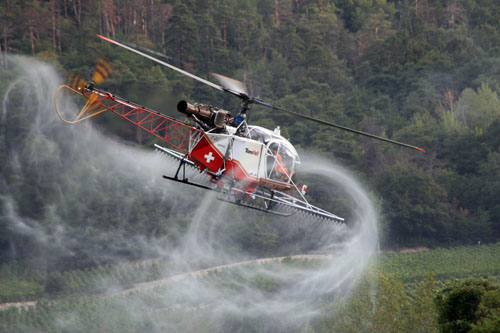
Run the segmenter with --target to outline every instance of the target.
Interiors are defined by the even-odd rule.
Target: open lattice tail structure
[[[93,117],[106,111],[110,111],[123,118],[160,139],[175,148],[189,155],[190,147],[201,138],[203,132],[191,126],[165,115],[114,95],[108,92],[93,88],[92,90],[87,89],[82,92],[76,90],[70,87],[62,85],[58,90],[65,89],[82,96],[88,100],[77,116],[75,120],[69,120],[65,119],[57,108],[55,108],[60,118],[68,123],[75,123]]]

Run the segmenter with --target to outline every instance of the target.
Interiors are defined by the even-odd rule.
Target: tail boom
[[[124,99],[102,90],[91,88],[93,89],[84,91],[82,95],[100,108],[111,112],[127,120],[140,128],[153,135],[175,148],[189,155],[193,143],[198,141],[203,134],[203,132],[194,127],[188,125],[173,118]]]

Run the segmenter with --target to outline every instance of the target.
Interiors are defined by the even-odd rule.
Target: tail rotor
[[[56,95],[56,112],[61,120],[67,123],[73,124],[90,118],[98,115],[106,111],[108,109],[102,107],[101,103],[98,100],[98,96],[94,91],[93,93],[94,86],[100,84],[112,74],[113,68],[110,62],[104,57],[100,56],[97,60],[96,66],[93,72],[92,78],[90,81],[86,81],[82,76],[76,73],[72,72],[68,75],[68,85],[61,85],[58,89]],[[74,120],[68,120],[64,118],[58,108],[59,93],[62,89],[79,95],[85,98],[86,102]]]

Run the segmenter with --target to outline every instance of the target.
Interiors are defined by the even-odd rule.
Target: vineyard
[[[431,274],[437,281],[447,281],[452,279],[467,278],[471,277],[478,278],[490,278],[496,280],[500,279],[500,242],[488,245],[484,245],[457,247],[448,249],[444,248],[427,251],[408,253],[396,253],[383,255],[379,257],[374,266],[376,270],[389,276],[402,280],[403,283],[419,282]]]
[[[210,311],[211,296],[193,299],[189,292],[178,294],[191,283],[209,283],[217,289],[219,295],[225,295],[230,299],[239,295],[248,283],[264,293],[279,293],[282,286],[297,283],[292,273],[285,279],[260,272],[259,268],[265,266],[267,272],[298,268],[313,271],[320,267],[325,258],[297,258],[287,257],[275,261],[251,262],[225,269],[205,270],[205,274],[181,274],[183,269],[163,260],[154,260],[63,272],[42,273],[25,269],[19,263],[2,266],[0,276],[0,294],[2,302],[37,301],[36,306],[3,306],[4,310],[0,311],[0,331],[60,331],[62,327],[80,331],[101,331],[106,330],[149,331],[160,328],[169,329],[185,329],[187,324],[194,331],[208,331],[221,328],[204,326],[204,318],[214,315]],[[374,259],[369,269],[369,276],[375,276],[380,289],[385,288],[382,292],[390,292],[394,286],[404,286],[410,300],[414,300],[416,294],[422,293],[422,286],[427,286],[428,292],[452,280],[473,277],[500,280],[500,242],[495,244],[432,250],[422,252],[381,254]],[[160,279],[169,283],[153,284],[155,288],[138,288],[146,282]],[[311,298],[308,302],[324,302],[329,300]],[[286,320],[276,325],[287,327]],[[236,316],[235,321],[241,324],[242,318]],[[169,276],[183,277],[169,280]],[[245,266],[245,275],[240,267]],[[429,278],[433,281],[429,288]]]

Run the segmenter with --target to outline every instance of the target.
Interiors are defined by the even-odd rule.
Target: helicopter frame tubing
[[[96,93],[99,97],[94,100],[94,102],[139,127],[186,154],[190,153],[193,143],[197,142],[204,133],[201,130],[160,113],[121,98],[109,93],[93,88],[92,90],[84,91],[83,96],[88,97]]]

